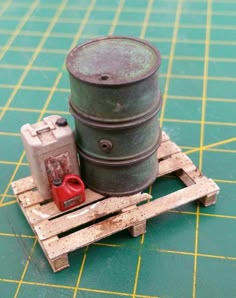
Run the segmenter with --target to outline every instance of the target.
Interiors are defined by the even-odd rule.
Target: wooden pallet
[[[120,231],[128,228],[132,236],[138,236],[146,232],[146,220],[165,212],[195,200],[200,200],[203,205],[208,206],[215,203],[219,189],[213,180],[209,179],[203,175],[186,154],[182,153],[180,148],[170,140],[168,136],[163,132],[162,138],[162,142],[158,150],[159,170],[159,176],[174,173],[184,182],[187,187],[178,191],[169,194],[161,198],[150,201],[151,196],[144,193],[140,193],[132,196],[119,198],[112,197],[104,198],[104,196],[94,192],[89,189],[86,190],[86,202],[78,207],[72,209],[66,212],[60,212],[52,201],[45,201],[35,187],[32,177],[23,178],[12,183],[13,191],[22,210],[32,229],[36,235],[41,246],[54,272],[59,271],[69,266],[68,253],[98,241]],[[138,203],[146,201],[147,202],[140,205]]]

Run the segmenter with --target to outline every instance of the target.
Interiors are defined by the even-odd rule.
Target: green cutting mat
[[[236,105],[236,0],[55,0],[21,0],[0,0],[0,157],[1,196],[0,211],[0,297],[115,297],[236,297]],[[73,119],[68,113],[67,100],[69,92],[68,76],[63,63],[70,48],[83,41],[108,34],[129,35],[147,39],[159,48],[162,54],[162,64],[160,72],[160,84],[165,98],[160,119],[164,129],[199,166],[207,176],[211,177],[219,184],[221,191],[217,205],[205,209],[193,203],[148,221],[146,236],[134,239],[125,231],[69,255],[71,267],[57,274],[53,273],[29,226],[15,200],[10,185],[11,181],[30,175],[19,133],[20,128],[25,122],[33,123],[47,115],[56,114],[65,115],[73,126]],[[183,187],[179,181],[172,178],[162,178],[152,188],[153,197],[158,197]]]

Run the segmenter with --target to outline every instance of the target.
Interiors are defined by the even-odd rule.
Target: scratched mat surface
[[[40,1],[25,0],[0,0],[0,167],[0,297],[105,297],[109,298],[124,297],[236,297],[236,105],[236,2],[232,0],[63,0]],[[86,40],[107,34],[126,35],[144,38],[158,47],[162,54],[162,65],[160,71],[160,84],[165,99],[160,117],[162,126],[170,136],[194,161],[208,177],[212,177],[222,189],[217,204],[208,208],[200,207],[196,202],[172,211],[148,221],[146,236],[134,239],[125,231],[70,254],[70,268],[58,273],[53,273],[33,233],[14,198],[10,185],[12,181],[30,175],[19,132],[24,123],[33,123],[50,114],[59,114],[67,117],[73,127],[73,121],[68,112],[67,101],[69,90],[68,76],[63,63],[70,48]],[[176,178],[162,178],[151,187],[152,196],[158,197],[184,187]]]

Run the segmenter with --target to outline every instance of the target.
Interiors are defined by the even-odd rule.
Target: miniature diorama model
[[[110,36],[89,41],[74,48],[67,56],[66,63],[70,81],[69,109],[74,119],[75,129],[73,133],[65,118],[54,115],[47,117],[35,124],[25,124],[21,129],[21,134],[32,176],[11,183],[13,191],[47,258],[54,271],[59,271],[69,266],[68,253],[127,228],[134,237],[145,233],[147,219],[192,201],[199,200],[206,206],[214,204],[219,188],[212,180],[205,177],[181,149],[160,129],[158,116],[162,103],[162,98],[158,83],[158,71],[161,59],[158,49],[149,43],[140,39],[117,36]],[[152,196],[141,192],[158,178],[157,177],[173,173],[188,187],[161,198],[150,200]],[[84,224],[91,225],[83,228]]]
[[[69,73],[71,92],[69,103],[69,109],[75,120],[75,135],[76,147],[71,130],[65,119],[54,116],[47,117],[42,121],[33,125],[25,124],[21,131],[32,176],[39,191],[46,199],[53,197],[60,210],[84,201],[71,199],[64,201],[64,208],[59,203],[59,196],[63,201],[62,193],[66,194],[67,188],[74,189],[75,194],[77,188],[82,190],[82,182],[73,178],[68,179],[68,174],[79,174],[76,154],[76,148],[79,153],[81,176],[87,187],[99,193],[112,196],[123,196],[138,193],[154,182],[158,174],[157,150],[161,139],[161,133],[158,120],[158,114],[163,100],[158,85],[158,75],[157,71],[160,65],[160,54],[158,50],[148,43],[138,39],[119,37],[110,37],[93,40],[75,48],[68,54],[66,65]]]

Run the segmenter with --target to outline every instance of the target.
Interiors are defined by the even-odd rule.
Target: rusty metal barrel
[[[67,56],[66,65],[69,73],[71,93],[69,103],[69,109],[75,120],[75,136],[77,148],[80,158],[81,175],[87,187],[105,195],[120,196],[133,194],[141,191],[151,184],[157,177],[158,171],[157,151],[161,137],[161,131],[159,126],[158,113],[161,107],[162,99],[158,84],[158,71],[161,60],[159,50],[147,42],[140,39],[118,36],[110,36],[89,41],[74,48]]]

